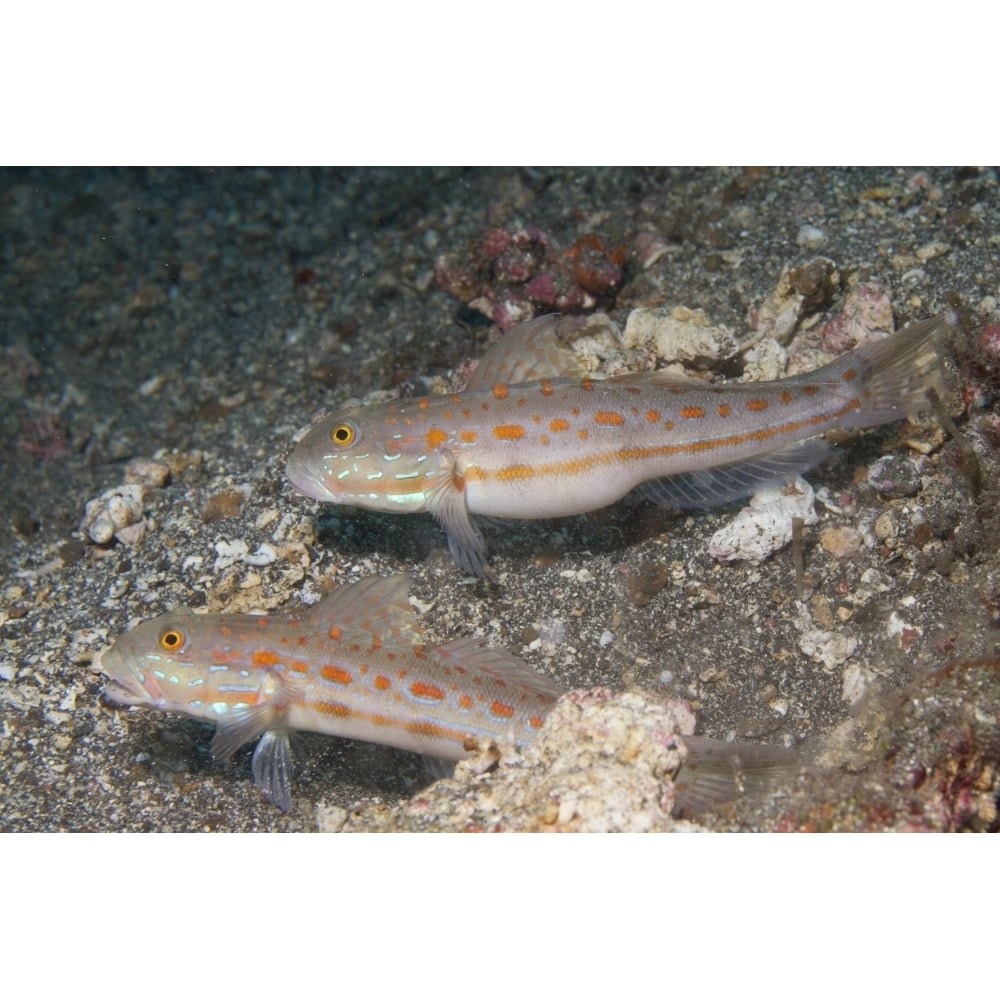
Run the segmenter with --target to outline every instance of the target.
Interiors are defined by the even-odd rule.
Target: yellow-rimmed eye
[[[179,649],[184,644],[184,636],[183,632],[176,628],[169,628],[160,634],[158,642],[161,648],[169,652]]]
[[[356,432],[353,425],[345,422],[335,425],[330,432],[330,438],[333,443],[339,446],[344,447],[349,446],[355,440]]]

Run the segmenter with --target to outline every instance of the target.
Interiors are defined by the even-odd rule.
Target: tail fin
[[[933,409],[928,397],[928,389],[934,389],[940,397],[943,393],[943,369],[938,348],[939,339],[955,322],[954,314],[942,314],[933,318],[909,325],[886,338],[865,344],[815,372],[795,376],[796,380],[813,384],[826,383],[847,386],[862,397],[862,405],[839,425],[845,429],[872,427],[897,420],[919,411]]]
[[[695,736],[683,736],[683,741],[688,751],[688,757],[674,781],[677,812],[682,815],[690,815],[745,795],[768,795],[780,785],[795,776],[806,762],[806,757],[799,751],[776,746],[734,743]]]

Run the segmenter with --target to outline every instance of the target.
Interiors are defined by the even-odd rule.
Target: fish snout
[[[101,651],[95,656],[94,665],[106,678],[102,693],[105,699],[115,704],[128,706],[157,704],[161,697],[159,686],[151,675],[143,676],[115,655],[108,656],[114,649]]]
[[[322,466],[312,460],[300,449],[296,449],[290,456],[286,465],[286,475],[296,489],[301,493],[313,499],[326,502],[338,502],[338,496],[328,487]]]

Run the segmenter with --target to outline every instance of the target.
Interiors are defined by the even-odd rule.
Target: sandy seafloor
[[[293,609],[338,582],[406,570],[428,634],[439,641],[476,632],[510,648],[567,688],[606,687],[689,701],[704,735],[800,748],[804,773],[696,821],[711,829],[996,829],[999,755],[997,463],[1000,369],[1000,201],[994,169],[897,168],[842,170],[6,170],[0,174],[0,485],[0,829],[7,831],[227,831],[341,829],[669,829],[672,824],[642,755],[631,770],[587,743],[587,786],[569,803],[540,763],[430,787],[418,757],[387,748],[314,735],[301,739],[292,813],[284,815],[258,795],[249,777],[249,747],[223,763],[208,754],[211,729],[192,720],[105,704],[92,656],[133,622],[180,604],[210,610]],[[282,473],[292,437],[319,409],[383,390],[423,393],[440,387],[500,333],[471,299],[524,297],[524,273],[589,264],[590,297],[570,288],[580,308],[602,307],[620,331],[635,307],[687,307],[747,338],[787,266],[803,268],[820,256],[834,262],[838,281],[813,296],[801,279],[788,349],[840,348],[816,338],[861,290],[890,299],[896,327],[953,307],[961,321],[952,343],[948,408],[964,436],[964,446],[923,427],[886,426],[848,443],[806,479],[834,499],[805,532],[805,590],[799,602],[788,548],[759,565],[713,560],[708,541],[742,504],[680,515],[633,501],[575,519],[486,525],[497,584],[462,578],[433,520],[332,509],[296,495]],[[102,546],[80,534],[85,503],[119,484],[140,457],[169,466],[170,480],[143,493],[144,527]],[[883,455],[895,456],[894,481],[876,490],[870,471]],[[486,259],[499,240],[518,252]],[[266,544],[275,559],[245,561]],[[740,375],[740,359],[724,364],[723,375]]]

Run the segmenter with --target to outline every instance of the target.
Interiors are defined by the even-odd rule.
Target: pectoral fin
[[[429,497],[427,507],[446,533],[451,555],[463,571],[481,577],[493,575],[487,563],[487,545],[481,533],[473,522],[467,509],[464,483],[457,473],[442,479],[441,483]]]

